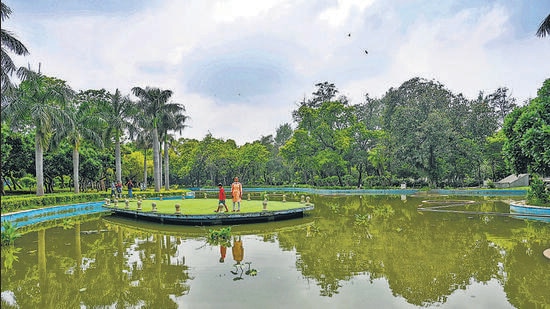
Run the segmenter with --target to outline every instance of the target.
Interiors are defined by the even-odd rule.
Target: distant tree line
[[[186,187],[211,186],[219,182],[229,184],[234,176],[238,176],[249,185],[302,185],[340,187],[385,187],[405,182],[412,186],[478,186],[485,180],[497,180],[511,173],[534,172],[548,174],[550,141],[549,124],[550,80],[546,80],[537,97],[519,108],[505,87],[487,95],[480,93],[476,99],[470,101],[460,94],[454,94],[437,81],[414,78],[395,88],[391,88],[378,100],[365,95],[365,101],[354,105],[344,96],[339,96],[335,85],[327,82],[316,84],[317,89],[310,98],[302,101],[293,113],[294,126],[286,123],[279,126],[274,135],[262,136],[257,140],[240,146],[232,139],[224,140],[208,134],[201,140],[182,138],[177,139],[169,133],[185,129],[186,118],[182,104],[167,103],[168,94],[157,88],[138,88],[153,93],[135,103],[117,91],[113,94],[103,90],[90,90],[77,93],[65,100],[34,98],[41,90],[30,88],[31,78],[19,84],[17,94],[2,110],[2,179],[11,191],[27,186],[36,186],[36,154],[40,144],[44,148],[43,169],[46,192],[52,192],[54,187],[74,187],[75,191],[94,189],[104,190],[109,182],[131,178],[135,182],[167,187],[171,184]],[[40,84],[47,89],[67,86],[63,81],[36,74],[45,80]],[[34,116],[29,113],[45,105],[52,107],[57,114],[41,119],[38,115],[48,115],[46,110]],[[152,102],[160,102],[174,109],[170,112],[159,107],[147,107]],[[24,115],[11,114],[22,101],[32,105],[21,106]],[[157,108],[159,116],[153,121],[150,109]],[[155,122],[158,130],[156,143],[152,132]],[[44,130],[45,122],[53,125]]]

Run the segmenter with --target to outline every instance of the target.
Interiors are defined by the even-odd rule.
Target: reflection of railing
[[[30,210],[7,214],[3,214],[1,217],[1,222],[9,221],[15,224],[19,227],[30,225],[46,221],[65,218],[82,215],[104,212],[107,210],[101,206],[105,203],[103,202],[93,202],[89,203],[85,203],[70,205],[57,206]]]
[[[137,232],[142,232],[154,234],[161,234],[173,236],[195,237],[200,236],[205,236],[211,227],[199,226],[190,226],[149,224],[141,221],[136,221],[118,217],[104,217],[103,219],[108,225],[122,227]],[[271,222],[267,225],[264,223],[260,224],[242,225],[236,225],[231,227],[231,231],[233,235],[261,235],[261,234],[305,229],[314,224],[314,219],[302,219],[299,224],[294,223],[294,221],[287,221]]]
[[[424,200],[421,205],[417,209],[418,211],[455,213],[461,214],[478,215],[506,216],[521,219],[530,219],[542,221],[546,222],[550,222],[550,215],[548,215],[548,212],[544,213],[543,212],[533,213],[521,213],[518,211],[514,212],[511,206],[510,212],[501,212],[479,211],[471,210],[449,209],[446,208],[464,206],[476,204],[476,201],[462,200]],[[432,206],[424,206],[426,205],[434,205]]]
[[[527,190],[511,190],[505,189],[507,190],[491,189],[481,189],[475,190],[477,189],[460,190],[438,189],[434,189],[427,192],[432,194],[449,195],[454,195],[477,196],[524,196],[527,192]]]

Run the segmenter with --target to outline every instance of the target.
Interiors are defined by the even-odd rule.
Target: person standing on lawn
[[[233,210],[231,211],[236,212],[234,211],[240,212],[240,209],[242,197],[242,185],[239,181],[238,177],[235,177],[233,182],[231,186],[231,190],[233,206]],[[237,210],[235,210],[236,203],[238,206]]]
[[[127,183],[126,183],[128,191],[128,195],[131,199],[133,196],[133,190],[132,192],[134,185],[131,179],[128,179]]]

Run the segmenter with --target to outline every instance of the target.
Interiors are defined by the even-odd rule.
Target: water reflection
[[[416,197],[384,196],[313,196],[316,209],[307,218],[266,224],[233,226],[230,246],[211,245],[206,242],[206,228],[161,225],[111,217],[99,218],[89,221],[74,220],[71,225],[58,223],[28,233],[16,241],[16,247],[2,249],[2,308],[78,308],[113,307],[136,308],[233,307],[326,307],[375,306],[404,308],[461,306],[513,308],[542,308],[550,303],[550,286],[549,261],[542,256],[542,251],[550,246],[550,227],[548,223],[490,215],[475,215],[456,213],[418,212],[417,207],[423,200]],[[496,212],[506,207],[503,201],[474,197],[478,211]]]

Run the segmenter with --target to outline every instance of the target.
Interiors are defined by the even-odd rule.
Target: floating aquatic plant
[[[231,227],[226,227],[218,230],[210,229],[209,228],[208,235],[208,243],[211,245],[219,245],[227,247],[231,247]]]

